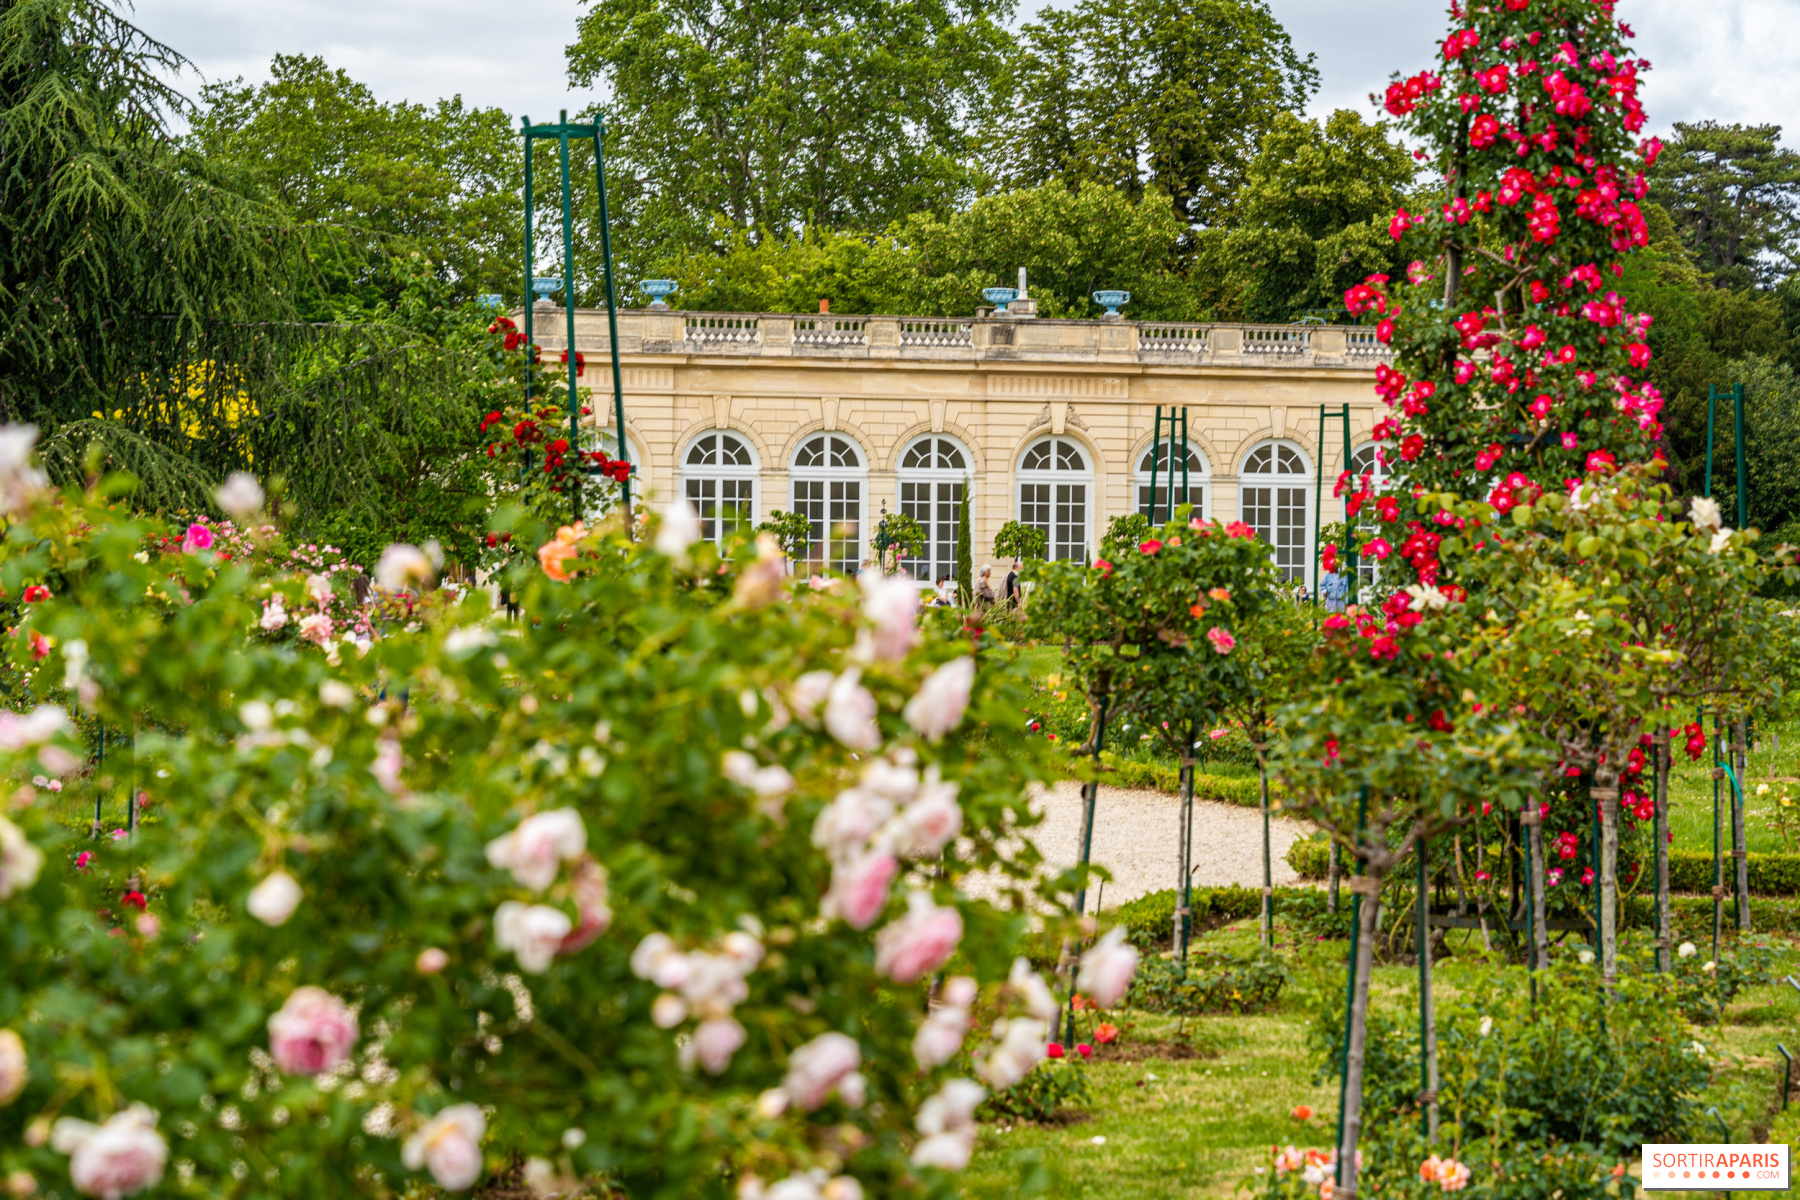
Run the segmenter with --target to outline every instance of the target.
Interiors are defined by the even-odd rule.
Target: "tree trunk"
[[[1439,1082],[1432,976],[1433,969],[1429,928],[1428,863],[1428,845],[1421,835],[1415,850],[1418,860],[1417,904],[1420,1032],[1421,1036],[1421,1103],[1425,1136],[1428,1144],[1436,1140],[1439,1121],[1438,1088]]]
[[[1655,813],[1654,837],[1655,854],[1656,953],[1658,970],[1665,973],[1671,969],[1672,924],[1667,825],[1668,788],[1672,751],[1666,730],[1659,730],[1656,737],[1653,780]]]
[[[1747,872],[1747,837],[1745,825],[1747,797],[1743,789],[1743,782],[1747,777],[1747,735],[1746,722],[1741,719],[1732,724],[1730,753],[1735,766],[1735,786],[1733,790],[1732,823],[1737,909],[1737,926],[1740,933],[1749,933],[1751,929],[1749,894]]]
[[[1712,889],[1713,909],[1712,961],[1718,962],[1723,929],[1723,900],[1725,893],[1722,874],[1721,843],[1720,784],[1724,776],[1718,745],[1721,728],[1719,720],[1715,718],[1713,735],[1713,806],[1712,811],[1713,883]]]
[[[1176,902],[1173,917],[1172,946],[1176,952],[1181,976],[1185,978],[1189,930],[1189,894],[1188,887],[1191,874],[1193,792],[1195,760],[1191,757],[1181,759],[1182,798],[1179,813],[1180,827],[1178,831],[1178,876],[1175,889]]]
[[[1335,914],[1338,910],[1340,879],[1340,853],[1338,844],[1334,839],[1329,847],[1327,912]]]
[[[1528,846],[1529,905],[1529,936],[1532,948],[1531,964],[1533,971],[1546,969],[1549,964],[1549,947],[1547,925],[1547,899],[1545,893],[1546,874],[1540,809],[1528,801],[1528,806],[1520,815],[1521,826],[1526,830]]]
[[[1598,946],[1603,985],[1610,997],[1615,988],[1617,976],[1618,910],[1618,881],[1617,876],[1619,791],[1616,785],[1617,774],[1603,768],[1596,776],[1597,785],[1591,789],[1590,796],[1598,800],[1600,811],[1600,891],[1597,918],[1599,935]]]
[[[1374,940],[1379,915],[1381,878],[1377,875],[1365,874],[1353,878],[1352,888],[1360,894],[1359,935],[1356,955],[1353,960],[1352,1001],[1346,1030],[1345,1067],[1340,1139],[1337,1154],[1334,1200],[1354,1200],[1357,1184],[1356,1154],[1362,1121],[1362,1098]]]

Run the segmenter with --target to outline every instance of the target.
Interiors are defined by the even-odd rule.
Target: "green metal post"
[[[1713,931],[1712,962],[1718,963],[1723,921],[1723,902],[1720,813],[1720,781],[1723,774],[1719,752],[1720,719],[1715,714],[1713,745],[1713,800],[1712,823],[1713,845]]]
[[[94,820],[93,832],[95,838],[99,838],[103,830],[102,790],[96,785]],[[96,777],[104,766],[105,749],[105,728],[103,720],[98,724],[98,749],[96,769]]]
[[[604,120],[597,117],[594,138],[604,276],[609,326],[609,352],[614,395],[615,420],[617,428],[617,459],[629,462],[628,441],[623,407],[614,265],[610,242],[610,223],[608,197],[605,175],[603,144],[605,132]],[[621,484],[623,509],[629,514],[631,503],[631,482],[628,474]],[[630,529],[629,518],[625,525]]]
[[[1183,502],[1191,505],[1191,496],[1188,463],[1189,454],[1188,443],[1188,425],[1187,418],[1188,410],[1184,406],[1181,410],[1181,452],[1182,492]],[[1190,514],[1190,521],[1193,516],[1198,514]]]
[[[1351,532],[1349,517],[1346,512],[1345,531],[1345,567],[1347,571],[1348,603],[1356,604],[1358,596],[1358,571],[1355,539]],[[1353,468],[1349,405],[1345,403],[1342,407],[1343,459],[1343,470],[1347,475]]]
[[[1745,420],[1745,390],[1743,384],[1733,384],[1734,415],[1734,438],[1736,467],[1737,525],[1740,529],[1748,526],[1747,459]]]
[[[530,409],[531,391],[531,378],[529,358],[533,341],[533,281],[535,266],[533,209],[534,203],[532,139],[529,117],[521,117],[524,133],[524,272],[523,276],[524,348],[528,361],[525,376],[525,406]]]
[[[566,331],[567,400],[570,432],[570,455],[579,461],[580,446],[578,385],[579,365],[575,342],[575,277],[573,251],[572,193],[569,151],[570,147],[567,110],[560,112],[559,155],[562,208],[563,256],[563,289]],[[574,515],[578,520],[583,514],[577,510]]]
[[[1664,901],[1667,873],[1667,835],[1665,830],[1669,765],[1672,754],[1666,729],[1656,729],[1656,739],[1653,752],[1654,856],[1655,875],[1654,880],[1655,910],[1656,960],[1659,973],[1666,973],[1671,967],[1670,941],[1671,931],[1665,918]]]
[[[1705,460],[1705,475],[1702,494],[1709,499],[1712,495],[1713,461],[1716,390],[1715,385],[1709,385]]]
[[[1334,1145],[1341,1146],[1343,1142],[1348,1079],[1348,1052],[1355,995],[1357,957],[1359,953],[1361,893],[1353,890],[1352,897],[1345,1012],[1340,1059],[1340,1100],[1337,1135]],[[1364,830],[1368,795],[1366,784],[1359,792],[1357,832],[1358,844]],[[1342,1162],[1337,1164],[1334,1182],[1342,1184]],[[1352,870],[1354,874],[1361,875],[1361,858],[1357,855]]]
[[[1258,769],[1263,832],[1262,845],[1263,876],[1262,923],[1263,945],[1272,948],[1273,938],[1272,864],[1270,843],[1271,819],[1268,782],[1263,750],[1258,749]]]
[[[1421,1095],[1421,1129],[1428,1142],[1435,1139],[1437,1132],[1437,1095],[1435,1031],[1431,975],[1428,885],[1428,848],[1426,839],[1421,835],[1417,845],[1417,902],[1419,999]]]
[[[1152,471],[1150,485],[1148,520],[1152,526],[1157,525],[1157,485],[1161,454],[1162,406],[1157,405],[1155,411],[1152,453]]]

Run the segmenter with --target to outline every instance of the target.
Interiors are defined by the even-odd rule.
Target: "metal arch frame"
[[[546,140],[558,143],[564,266],[564,311],[566,324],[570,446],[579,448],[578,362],[575,344],[572,188],[570,170],[570,144],[574,139],[593,143],[609,333],[609,347],[618,458],[629,463],[629,444],[623,408],[616,297],[604,159],[604,122],[599,119],[592,123],[570,123],[566,109],[560,112],[558,124],[532,125],[528,116],[520,118],[524,144],[524,332],[527,348],[533,344],[533,273],[535,263],[533,165],[533,141]],[[632,503],[629,473],[621,482],[623,507],[628,514]],[[529,375],[525,393],[529,402]]]

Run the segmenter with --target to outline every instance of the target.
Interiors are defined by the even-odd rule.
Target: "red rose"
[[[1146,555],[1153,555],[1159,552],[1163,547],[1164,543],[1156,539],[1149,539],[1139,544],[1139,548],[1140,552]]]

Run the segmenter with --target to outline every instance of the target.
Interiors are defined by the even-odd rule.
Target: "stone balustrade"
[[[1147,322],[1113,319],[926,318],[870,315],[687,312],[668,309],[634,309],[617,313],[622,353],[778,358],[879,359],[959,363],[1016,361],[1223,367],[1367,369],[1391,359],[1391,350],[1377,341],[1369,327]],[[607,316],[604,310],[577,309],[576,342],[585,354],[608,350]],[[534,340],[547,349],[562,350],[567,331],[564,310],[539,308],[532,313]]]

